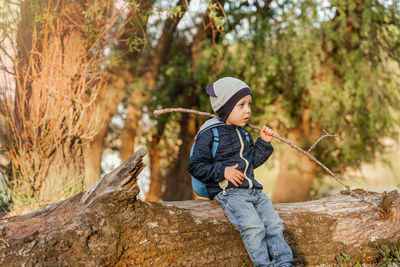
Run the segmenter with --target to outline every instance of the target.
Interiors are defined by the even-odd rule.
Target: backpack
[[[202,197],[209,198],[205,183],[192,176],[191,177],[193,191],[199,196]],[[219,137],[218,128],[216,127],[212,127],[211,129],[213,133],[213,138],[212,151],[211,149],[213,159],[214,159],[217,151],[219,141]],[[248,132],[242,128],[241,129],[244,134],[245,134],[246,142],[251,143],[250,141],[250,137]],[[190,153],[190,157],[192,156],[194,148],[196,141],[195,141],[191,148]]]

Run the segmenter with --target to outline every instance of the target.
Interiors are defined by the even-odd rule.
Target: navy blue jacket
[[[246,139],[245,135],[239,126],[222,124],[221,122],[218,126],[219,142],[215,158],[212,157],[213,131],[209,128],[198,133],[193,149],[193,154],[190,158],[188,166],[188,170],[190,174],[206,184],[207,189],[210,199],[214,199],[215,196],[225,188],[236,188],[233,184],[224,179],[224,175],[225,167],[232,166],[238,163],[238,170],[244,173],[246,176],[239,188],[254,188],[261,189],[264,187],[254,179],[254,169],[261,165],[269,158],[273,151],[273,147],[270,143],[258,138],[254,144],[250,135],[250,144]]]

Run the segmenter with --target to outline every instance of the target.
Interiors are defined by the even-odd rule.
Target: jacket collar
[[[213,117],[215,118],[210,119],[205,122],[204,123],[200,128],[200,129],[197,133],[195,137],[195,139],[203,132],[211,128],[222,125],[227,125],[227,124],[221,121],[218,117]]]

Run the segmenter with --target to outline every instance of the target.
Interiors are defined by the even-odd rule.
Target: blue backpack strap
[[[215,158],[216,152],[218,147],[219,139],[219,135],[217,127],[213,127],[215,128],[212,128],[213,136],[212,154],[213,158]]]
[[[206,184],[192,176],[191,177],[192,183],[192,187],[194,191],[197,195],[202,197],[209,198],[209,196],[206,188]],[[219,140],[219,135],[217,127],[212,127],[213,136],[212,152],[212,156],[214,159],[217,151]],[[190,156],[192,156],[195,144],[193,144],[190,152]]]
[[[250,141],[250,135],[249,134],[245,129],[241,128],[242,132],[243,132],[248,143],[252,143]]]

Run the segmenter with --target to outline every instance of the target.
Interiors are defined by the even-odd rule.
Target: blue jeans
[[[292,266],[293,257],[291,249],[284,239],[283,232],[283,225],[277,213],[274,211],[271,200],[263,193],[261,189],[247,189],[231,188],[226,190],[226,196],[221,191],[214,199],[221,203],[223,209],[230,222],[239,230],[243,242],[250,257],[253,262],[255,267],[260,266]]]

